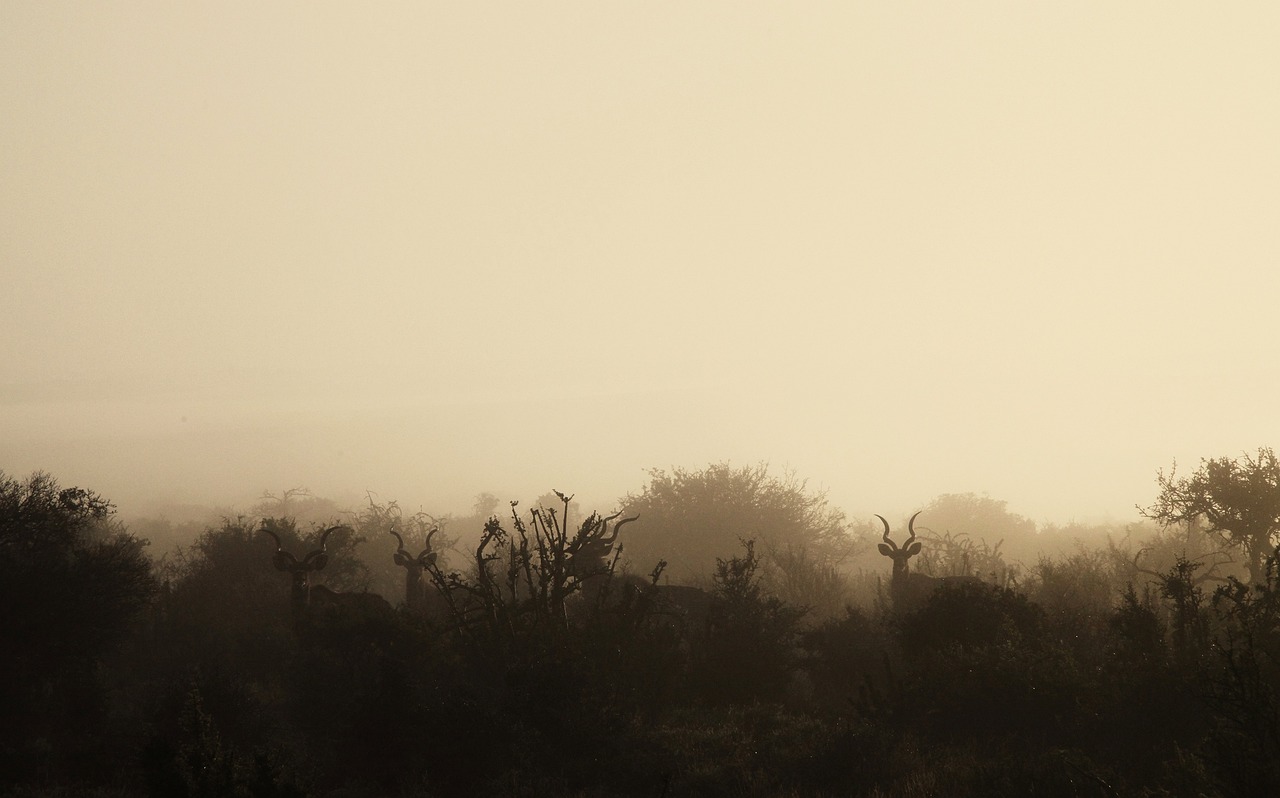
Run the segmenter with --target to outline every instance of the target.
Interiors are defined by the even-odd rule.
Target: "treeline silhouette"
[[[1280,795],[1280,578],[1263,515],[1280,493],[1280,466],[1262,450],[1225,470],[1210,460],[1191,479],[1159,476],[1160,499],[1143,512],[1170,525],[1136,551],[1119,544],[1040,561],[1023,574],[1002,561],[999,548],[925,530],[929,509],[909,519],[910,538],[891,539],[889,521],[857,528],[794,480],[716,466],[695,474],[653,472],[654,483],[609,515],[583,514],[564,493],[498,515],[491,496],[478,505],[473,529],[383,503],[306,529],[287,513],[228,518],[206,529],[178,555],[154,562],[104,498],[40,472],[22,480],[0,473],[0,712],[0,790],[4,795],[123,796],[953,796]],[[810,530],[808,537],[739,536],[698,584],[671,584],[666,561],[632,572],[621,554],[647,512],[696,537],[699,512],[738,513]],[[840,568],[841,556],[878,545],[887,558],[875,574]],[[935,577],[908,580],[906,557]],[[832,610],[833,595],[868,599]],[[692,494],[705,497],[710,511],[683,505]],[[756,504],[729,509],[736,496]]]

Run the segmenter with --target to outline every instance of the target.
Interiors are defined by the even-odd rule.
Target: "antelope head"
[[[426,546],[420,553],[415,556],[405,548],[403,538],[393,529],[388,532],[398,540],[398,549],[394,556],[394,562],[398,565],[404,567],[411,573],[421,574],[424,569],[434,564],[439,553],[433,550],[432,539],[439,531],[439,527],[432,527],[426,538]]]
[[[920,552],[922,547],[921,543],[916,541],[916,534],[914,530],[914,521],[921,511],[917,511],[908,521],[909,537],[900,548],[890,539],[890,525],[884,517],[877,514],[876,517],[880,519],[884,527],[883,542],[877,546],[881,554],[891,558],[893,565],[893,582],[898,585],[906,580],[909,571],[908,560]]]
[[[308,553],[300,560],[291,553],[285,550],[278,535],[267,527],[265,521],[259,530],[272,537],[276,544],[276,551],[272,559],[273,564],[277,570],[290,573],[292,578],[292,593],[295,601],[305,603],[309,600],[310,588],[310,573],[322,570],[328,563],[329,557],[326,551],[327,537],[342,526],[336,526],[326,529],[321,536],[320,547]]]
[[[396,564],[405,568],[405,603],[409,608],[420,609],[427,604],[427,586],[423,578],[424,570],[434,565],[438,556],[432,545],[432,538],[439,531],[439,527],[432,527],[426,538],[426,547],[415,556],[405,548],[403,537],[393,529],[388,532],[398,540],[398,549],[393,558]]]
[[[609,523],[622,516],[620,512],[611,516],[601,517],[594,514],[583,523],[575,537],[566,548],[569,572],[581,580],[604,571],[609,556],[621,528],[626,524],[638,519],[639,515],[616,522],[610,534]]]

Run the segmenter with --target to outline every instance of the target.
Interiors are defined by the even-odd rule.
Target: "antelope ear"
[[[922,547],[920,542],[916,542],[907,547],[907,556],[915,556],[920,552]]]
[[[305,563],[310,570],[318,571],[325,568],[329,560],[329,556],[325,553],[312,554],[306,558]]]
[[[419,561],[424,567],[434,566],[438,556],[438,552],[427,552],[420,556]]]
[[[403,567],[409,567],[412,565],[412,561],[408,556],[401,552],[396,552],[394,555],[394,563]]]
[[[296,558],[287,552],[281,551],[277,551],[273,556],[272,561],[275,568],[280,571],[291,571],[297,564]]]
[[[883,555],[892,557],[894,553],[890,546],[884,543],[880,543],[882,544],[878,544],[878,551]]]

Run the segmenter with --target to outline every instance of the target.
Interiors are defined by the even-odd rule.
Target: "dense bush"
[[[796,666],[798,626],[803,610],[787,606],[780,600],[764,593],[758,573],[760,564],[751,541],[745,541],[743,556],[718,560],[713,581],[716,603],[706,644],[694,662],[693,689],[697,696],[711,703],[749,703],[753,701],[779,701]]]
[[[758,540],[767,552],[806,550],[808,555],[826,564],[848,552],[852,542],[846,533],[848,525],[843,512],[829,505],[824,493],[812,490],[793,474],[771,475],[766,465],[735,467],[719,462],[696,472],[678,468],[669,472],[658,469],[649,472],[650,480],[641,492],[630,494],[619,500],[628,515],[640,516],[627,545],[627,557],[638,570],[648,572],[660,559],[670,562],[673,577],[682,583],[705,578],[717,560],[736,548],[740,539]]]
[[[61,488],[49,474],[37,473],[22,482],[0,472],[0,652],[0,702],[5,718],[0,725],[0,783],[36,777],[87,778],[117,771],[111,760],[115,747],[97,742],[115,737],[116,713],[106,697],[102,667],[134,627],[153,593],[154,583],[142,543],[112,523],[113,506],[97,494],[78,488]]]
[[[153,569],[102,498],[37,475],[26,481],[0,480],[0,589],[15,612],[0,616],[4,639],[3,794],[207,796],[546,795],[600,796],[1257,795],[1280,793],[1280,591],[1273,562],[1261,583],[1231,581],[1211,595],[1201,565],[1175,550],[1168,560],[1081,550],[1031,568],[1023,591],[988,582],[944,581],[914,609],[847,607],[802,625],[807,610],[777,594],[787,578],[804,588],[787,594],[839,596],[839,580],[797,548],[792,562],[747,543],[737,556],[718,559],[706,592],[661,584],[661,567],[644,580],[618,571],[619,515],[568,524],[570,501],[484,522],[467,562],[435,560],[427,575],[445,616],[399,601],[364,600],[365,580],[396,571],[361,559],[362,552],[394,563],[395,540],[385,529],[416,522],[376,503],[351,528],[302,531],[293,519],[226,520]],[[298,594],[277,564],[276,542],[297,558],[324,544],[325,567],[312,576],[354,593]],[[986,551],[954,540],[961,559]],[[429,517],[412,532],[425,538]]]

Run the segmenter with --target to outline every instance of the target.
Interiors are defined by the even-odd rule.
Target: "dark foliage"
[[[641,516],[628,544],[627,557],[637,567],[648,571],[661,559],[674,564],[674,577],[683,582],[706,577],[720,557],[737,547],[739,539],[758,539],[767,551],[803,548],[824,559],[845,555],[851,545],[843,512],[829,505],[823,493],[809,490],[805,482],[790,474],[771,476],[766,465],[738,467],[719,462],[696,472],[682,469],[649,471],[650,481],[640,493],[626,496],[620,502],[628,514]]]
[[[1246,454],[1237,459],[1221,458],[1202,460],[1200,468],[1189,477],[1177,478],[1176,465],[1167,475],[1160,471],[1157,480],[1161,490],[1153,506],[1138,509],[1152,519],[1165,524],[1208,522],[1206,532],[1220,536],[1243,553],[1253,582],[1261,581],[1267,557],[1276,545],[1276,533],[1280,531],[1280,460],[1272,449],[1263,446],[1253,455]]]
[[[0,641],[0,703],[5,716],[0,728],[0,782],[39,774],[84,775],[112,770],[96,740],[111,729],[110,711],[103,699],[98,668],[125,636],[154,591],[154,584],[141,542],[111,524],[114,507],[99,495],[79,488],[61,488],[49,474],[36,473],[21,482],[0,472]]]
[[[924,732],[955,743],[976,735],[996,741],[1016,737],[1024,741],[1069,732],[1078,679],[1073,659],[1046,634],[1043,611],[1018,592],[978,582],[943,584],[920,610],[901,619],[900,637],[906,671],[903,705]]]
[[[1214,711],[1214,725],[1208,757],[1229,794],[1246,795],[1280,794],[1280,572],[1277,561],[1280,551],[1275,549],[1265,562],[1262,580],[1250,586],[1235,581],[1217,591],[1213,603],[1223,623],[1209,663],[1209,701]]]
[[[763,593],[759,576],[760,562],[756,555],[753,541],[743,541],[744,555],[726,560],[717,558],[713,595],[716,601],[711,617],[706,646],[698,650],[693,669],[695,694],[710,703],[729,704],[756,701],[779,701],[797,664],[798,623],[805,611],[787,606],[777,599]]]
[[[618,550],[631,528],[620,515],[569,522],[570,499],[486,522],[464,570],[425,558],[429,586],[446,611],[438,617],[361,591],[361,582],[389,565],[362,561],[361,551],[394,564],[399,542],[377,524],[407,521],[394,513],[358,522],[386,540],[370,548],[355,528],[299,530],[293,519],[227,520],[165,563],[159,591],[139,544],[111,522],[110,505],[88,491],[60,489],[44,474],[23,482],[4,480],[0,524],[4,594],[19,614],[1,617],[5,638],[3,794],[159,796],[767,796],[1067,796],[1166,795],[1245,796],[1280,794],[1280,584],[1272,559],[1257,582],[1230,581],[1210,597],[1199,563],[1176,556],[1135,584],[1116,589],[1103,553],[1041,563],[1029,593],[978,581],[942,582],[915,607],[876,614],[855,608],[804,629],[804,612],[774,595],[754,543],[715,563],[707,591],[661,585],[661,567],[644,580],[618,572]],[[277,541],[295,560],[321,550],[310,593],[297,602],[292,573],[277,571]],[[349,592],[319,592],[321,580]]]

